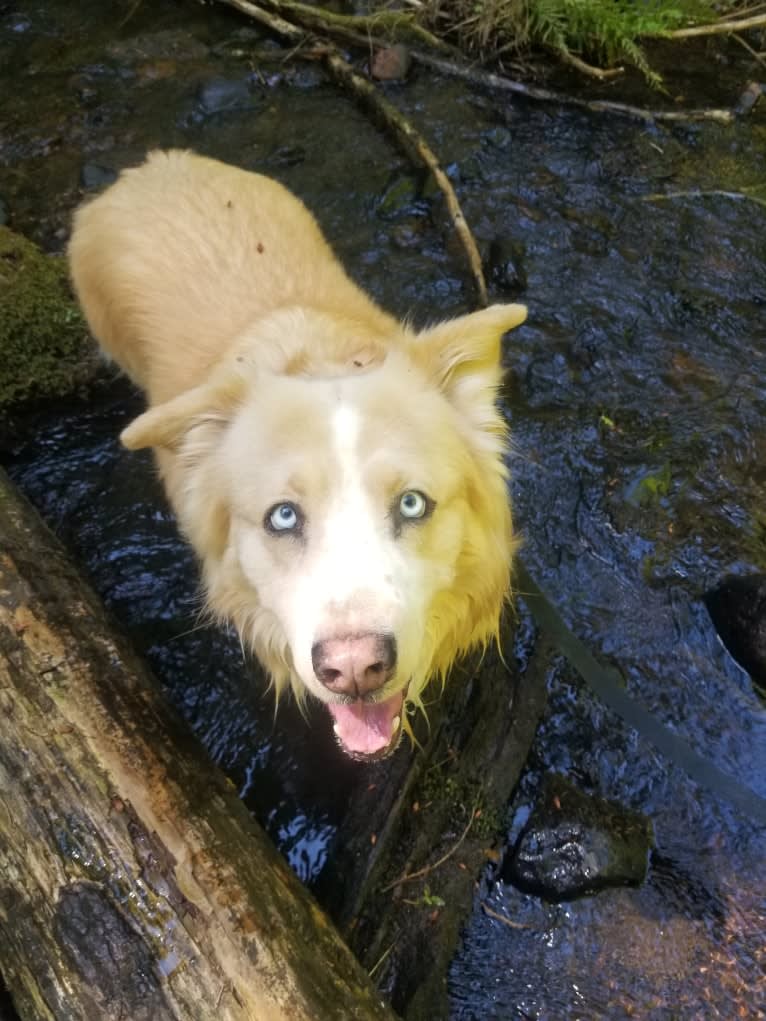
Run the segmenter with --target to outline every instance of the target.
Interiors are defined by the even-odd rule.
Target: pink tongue
[[[393,720],[401,714],[403,703],[403,693],[399,692],[387,701],[375,703],[354,702],[345,704],[328,704],[327,707],[335,722],[335,732],[345,749],[350,752],[362,755],[371,755],[387,747],[393,739]]]

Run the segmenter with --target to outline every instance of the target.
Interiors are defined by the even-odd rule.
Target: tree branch
[[[350,92],[380,126],[387,131],[409,160],[428,169],[444,197],[450,217],[466,256],[480,305],[486,306],[488,302],[487,290],[479,251],[461,208],[456,193],[433,151],[425,140],[400,111],[382,95],[378,89],[353,69],[334,47],[330,46],[321,52],[322,59],[334,81]],[[295,46],[309,40],[303,29],[280,17],[246,0],[218,0],[244,13],[268,27]],[[284,10],[289,5],[279,4]]]

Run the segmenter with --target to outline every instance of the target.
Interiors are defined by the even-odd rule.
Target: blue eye
[[[302,524],[302,516],[299,508],[291,502],[284,502],[276,505],[267,512],[264,523],[267,530],[276,533],[299,532]]]
[[[399,502],[399,512],[402,518],[410,520],[423,518],[428,513],[430,501],[424,494],[416,490],[410,490],[404,492],[401,496]]]

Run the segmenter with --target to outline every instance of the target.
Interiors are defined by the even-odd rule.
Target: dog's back
[[[116,184],[76,213],[69,251],[73,281],[90,326],[103,347],[148,395],[151,403],[165,401],[199,383],[245,327],[278,307],[317,306],[384,327],[389,318],[350,281],[325,241],[315,221],[303,204],[276,181],[180,150],[152,153],[141,167],[123,172]]]

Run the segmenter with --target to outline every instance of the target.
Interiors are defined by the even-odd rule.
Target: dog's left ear
[[[127,448],[133,450],[149,447],[174,447],[192,426],[206,420],[227,421],[232,407],[238,404],[246,382],[242,374],[227,368],[211,380],[182,393],[169,401],[150,408],[127,426],[120,435],[121,442]]]
[[[411,357],[437,384],[453,404],[480,427],[494,431],[494,405],[495,393],[501,379],[501,339],[504,334],[524,322],[527,314],[526,306],[517,304],[497,304],[422,331],[410,348]]]

